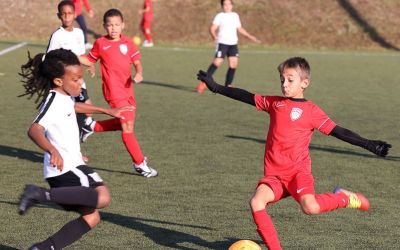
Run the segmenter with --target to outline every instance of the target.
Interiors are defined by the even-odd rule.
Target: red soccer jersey
[[[82,0],[73,0],[73,1],[75,8],[75,14],[78,16],[82,14]],[[88,0],[83,0],[83,2],[87,11],[90,11],[91,9],[91,7]]]
[[[255,95],[255,102],[257,110],[262,110],[268,112],[270,116],[270,123],[266,143],[264,161],[264,175],[270,175],[289,176],[301,169],[311,172],[311,160],[309,152],[309,146],[312,136],[313,130],[317,129],[324,134],[328,135],[336,125],[319,107],[310,101],[306,100],[302,101],[295,101],[288,98],[277,96],[267,96]]]
[[[145,9],[149,8],[149,11],[144,13],[143,16],[144,19],[147,20],[152,20],[153,16],[153,8],[152,1],[150,0],[145,0],[143,8]]]
[[[92,49],[87,57],[91,62],[95,62],[100,59],[102,82],[103,82],[102,86],[103,94],[107,102],[108,101],[112,101],[126,99],[133,96],[133,82],[131,76],[131,64],[135,61],[140,59],[140,53],[131,40],[124,36],[123,35],[119,41],[112,41],[104,37],[97,39],[94,44]]]

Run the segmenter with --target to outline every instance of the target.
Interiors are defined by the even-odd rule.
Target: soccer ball
[[[138,46],[141,44],[141,38],[139,36],[135,35],[136,36],[133,36],[132,40],[135,45]]]
[[[230,246],[228,250],[262,250],[260,246],[256,243],[250,240],[239,240]]]

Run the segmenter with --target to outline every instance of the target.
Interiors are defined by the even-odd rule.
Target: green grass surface
[[[248,203],[257,182],[263,176],[263,161],[264,143],[269,121],[267,114],[256,111],[253,107],[207,92],[200,95],[195,92],[197,70],[207,68],[212,58],[212,49],[177,50],[156,47],[151,49],[142,49],[145,82],[135,86],[137,106],[136,134],[143,151],[149,159],[149,164],[159,170],[159,177],[148,179],[132,174],[130,159],[122,143],[118,132],[95,134],[82,147],[83,152],[90,157],[90,164],[106,182],[112,194],[112,204],[101,212],[103,220],[97,227],[67,249],[225,249],[237,239],[251,239],[260,243],[251,215]],[[369,197],[372,207],[368,213],[344,209],[311,217],[303,214],[296,203],[290,198],[273,205],[269,209],[284,249],[396,249],[400,241],[399,185],[400,143],[400,122],[397,109],[400,103],[398,96],[400,92],[399,55],[394,53],[362,53],[274,51],[242,50],[234,85],[258,93],[280,95],[279,82],[276,66],[289,56],[305,56],[312,66],[312,82],[305,96],[317,103],[339,124],[369,138],[388,140],[393,146],[389,157],[381,159],[364,150],[316,132],[310,146],[317,192],[329,192],[337,185],[362,192]],[[37,111],[32,100],[15,97],[23,92],[18,73],[20,65],[25,62],[27,48],[34,54],[43,51],[45,47],[29,46],[0,56],[0,103],[1,107],[0,140],[0,249],[25,249],[35,242],[43,240],[77,215],[45,206],[35,207],[24,216],[17,215],[18,196],[26,183],[48,186],[42,178],[41,150],[28,139],[26,132]],[[95,104],[105,106],[101,92],[101,82],[98,74],[94,79],[86,78],[90,96]],[[216,74],[216,81],[223,82],[226,64]],[[102,119],[106,116],[96,115],[96,119]],[[0,48],[8,47],[0,43]]]

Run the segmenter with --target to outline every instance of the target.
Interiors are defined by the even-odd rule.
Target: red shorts
[[[133,96],[129,97],[130,98],[120,100],[110,101],[108,103],[111,108],[120,108],[126,106],[131,105],[136,107],[136,102]],[[120,121],[121,123],[125,123],[129,121],[135,121],[136,108],[132,111],[126,111],[121,113],[124,118],[126,119],[120,119]]]
[[[300,201],[300,197],[306,194],[315,194],[314,183],[314,178],[311,173],[305,172],[298,172],[292,176],[266,176],[259,180],[257,187],[262,184],[266,184],[273,190],[275,197],[274,202],[278,201],[286,197],[291,196],[298,202]]]

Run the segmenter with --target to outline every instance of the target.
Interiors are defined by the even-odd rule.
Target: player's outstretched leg
[[[370,204],[368,200],[363,194],[359,193],[352,192],[339,187],[336,187],[333,192],[336,193],[342,193],[348,196],[349,198],[347,208],[352,208],[361,210],[365,211],[369,210],[370,206]]]
[[[156,177],[158,174],[158,172],[154,169],[148,166],[147,163],[147,159],[145,156],[144,159],[142,163],[138,164],[133,163],[133,167],[136,172],[148,178],[152,177]]]

